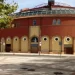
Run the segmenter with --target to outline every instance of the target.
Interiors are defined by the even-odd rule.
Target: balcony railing
[[[15,14],[14,16],[18,17],[22,17],[26,16],[27,18],[27,16],[40,15],[45,15],[58,14],[75,14],[75,10],[41,10],[39,11],[29,11],[16,13]]]

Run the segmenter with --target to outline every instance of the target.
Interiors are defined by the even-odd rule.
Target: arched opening
[[[27,53],[28,51],[28,37],[24,36],[21,38],[21,52],[23,52]]]
[[[67,54],[73,54],[74,50],[73,52],[73,39],[70,37],[65,37],[64,40],[64,53]]]
[[[62,49],[61,50],[62,46],[61,44],[62,42],[62,41],[60,37],[59,36],[55,36],[53,37],[52,38],[52,52],[56,54],[60,54]]]
[[[49,44],[51,44],[49,42],[50,40],[48,36],[43,36],[41,39],[41,45],[42,43],[41,48],[41,52],[45,53],[49,53],[50,48]]]
[[[18,38],[17,36],[13,38],[13,51],[15,52],[19,52],[20,50],[20,41],[19,36]]]
[[[31,41],[31,53],[38,53],[39,46],[38,43],[38,38],[34,36],[33,38],[32,36],[30,43]]]
[[[38,42],[38,38],[37,37],[33,37],[31,40],[31,42],[37,43]]]

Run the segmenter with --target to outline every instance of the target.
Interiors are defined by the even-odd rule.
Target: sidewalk
[[[4,52],[0,52],[0,56],[10,56],[8,55],[13,56],[39,56],[37,55],[42,56],[75,56],[75,55],[69,54],[47,54],[39,53],[41,54],[37,53],[12,53]]]

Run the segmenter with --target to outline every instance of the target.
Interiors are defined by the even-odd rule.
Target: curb
[[[48,56],[52,57],[50,56],[59,57],[64,57],[68,56],[71,57],[75,57],[75,55],[72,55],[68,54],[70,55],[64,54],[45,54],[33,53],[0,53],[0,56],[46,56],[50,57]]]

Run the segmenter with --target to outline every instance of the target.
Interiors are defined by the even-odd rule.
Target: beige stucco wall
[[[5,52],[5,39],[3,38],[1,38],[1,52]]]
[[[47,36],[43,36],[41,39],[41,52],[49,52],[50,48],[49,41],[49,37]],[[44,40],[44,38],[47,38],[47,40]]]
[[[20,48],[20,39],[17,37],[14,37],[13,40],[13,52],[19,52]],[[17,42],[15,39],[17,38]]]
[[[70,37],[69,36],[70,40],[71,41],[67,41],[66,38],[68,37],[64,37],[64,44],[72,44],[73,42],[72,38]]]
[[[28,52],[28,38],[25,36],[21,38],[21,52]],[[26,38],[26,40],[23,39]]]
[[[11,39],[12,38],[8,37],[6,39],[6,44],[11,44]]]
[[[62,48],[61,44],[60,46],[59,43],[60,41],[61,43],[61,38],[57,36],[53,37],[52,38],[52,52],[55,53],[60,53],[60,52]],[[58,37],[59,39],[57,42],[55,39],[55,37]]]
[[[35,36],[39,37],[40,29],[40,27],[38,26],[30,26],[29,31],[29,36],[31,37]]]

